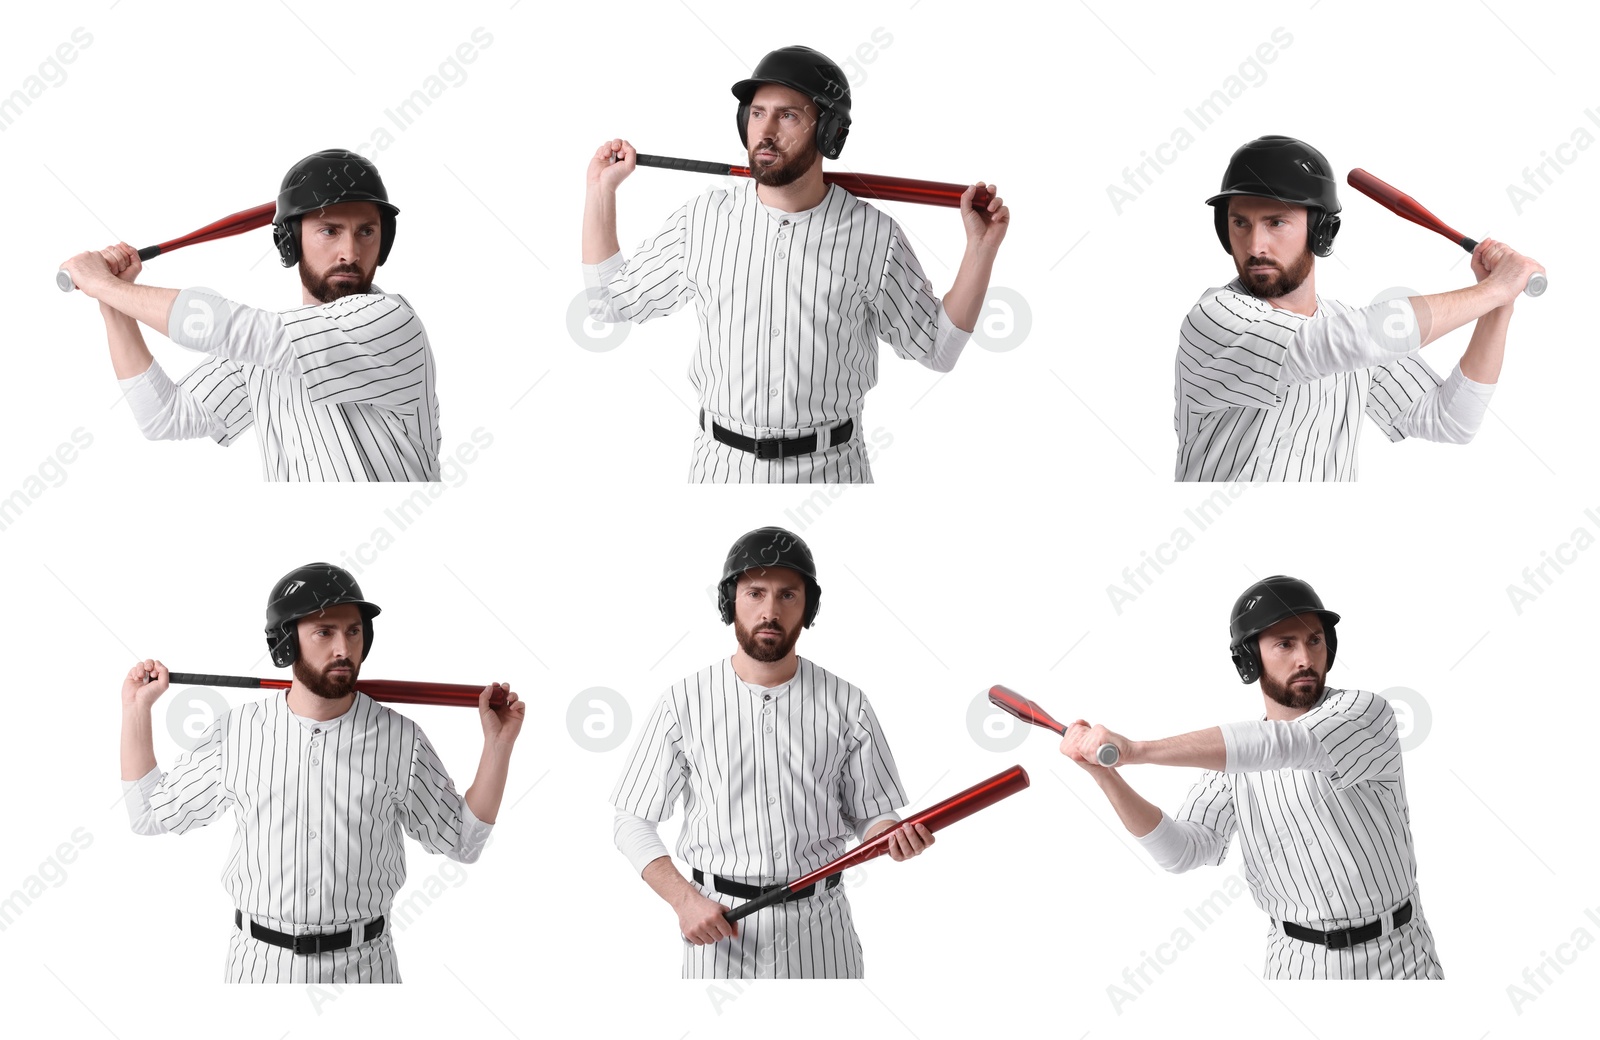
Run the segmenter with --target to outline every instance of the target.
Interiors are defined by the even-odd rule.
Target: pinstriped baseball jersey
[[[895,220],[835,185],[830,187],[819,206],[795,214],[769,208],[760,201],[753,181],[734,188],[707,192],[684,205],[626,262],[620,254],[585,270],[597,303],[593,313],[602,320],[643,322],[673,313],[692,301],[699,311],[699,339],[688,371],[701,406],[721,421],[768,430],[767,436],[837,424],[860,415],[864,395],[877,382],[878,339],[886,342],[904,359],[926,359],[936,351],[942,305]]]
[[[422,324],[404,297],[374,292],[280,313],[241,306],[200,288],[182,291],[171,312],[169,336],[180,345],[214,355],[180,380],[181,393],[164,395],[168,417],[161,438],[211,437],[225,447],[254,425],[262,455],[264,476],[270,480],[438,481],[440,436],[432,352]]]
[[[862,825],[893,813],[906,802],[892,755],[870,705],[860,690],[801,657],[796,675],[784,685],[764,690],[741,681],[727,659],[676,684],[660,699],[639,737],[611,796],[616,809],[655,823],[671,818],[681,800],[685,814],[676,855],[688,866],[746,884],[764,886],[795,879],[840,856]],[[811,898],[755,912],[740,922],[740,938],[699,949],[685,942],[683,969],[686,977],[860,977],[861,956],[843,887],[819,887]],[[701,893],[732,906],[731,899],[702,884]]]
[[[1322,931],[1378,920],[1410,899],[1414,912],[1411,922],[1377,940],[1346,950],[1332,950],[1285,936],[1275,923],[1267,970],[1273,977],[1442,977],[1417,894],[1416,865],[1396,720],[1389,703],[1371,692],[1329,689],[1318,704],[1293,722],[1309,730],[1327,756],[1322,768],[1203,773],[1174,819],[1188,848],[1181,870],[1202,863],[1221,864],[1233,835],[1238,834],[1254,902],[1276,922],[1287,921]]]
[[[1324,318],[1350,318],[1358,309],[1318,296],[1316,318],[1277,308],[1251,295],[1237,278],[1226,287],[1208,291],[1189,313],[1182,327],[1176,360],[1175,425],[1179,443],[1175,479],[1210,481],[1315,481],[1354,480],[1357,475],[1357,448],[1363,411],[1393,442],[1411,436],[1432,440],[1470,439],[1431,411],[1426,403],[1442,384],[1437,374],[1419,358],[1407,355],[1386,365],[1332,374],[1314,381],[1285,385],[1286,361],[1296,335],[1307,335],[1308,324]],[[1347,330],[1366,335],[1360,316]]]
[[[474,818],[425,735],[414,722],[358,693],[349,711],[333,720],[317,721],[293,715],[282,695],[238,707],[218,719],[195,748],[181,756],[170,773],[155,771],[127,785],[131,823],[137,834],[180,833],[211,823],[232,809],[237,825],[222,881],[236,907],[265,927],[295,934],[337,930],[385,915],[392,924],[391,905],[406,876],[402,830],[428,850],[465,863],[477,860],[492,828]],[[238,981],[362,981],[355,973],[379,974],[382,981],[399,981],[392,960],[372,962],[388,945],[360,957],[357,949],[308,957],[236,935],[228,976]],[[284,977],[282,970],[321,978]]]

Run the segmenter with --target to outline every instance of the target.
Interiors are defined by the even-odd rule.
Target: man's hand
[[[1083,720],[1077,720],[1068,727],[1060,745],[1060,752],[1090,771],[1112,768],[1101,766],[1096,759],[1096,754],[1100,746],[1108,743],[1116,747],[1119,753],[1119,765],[1134,764],[1132,741],[1100,725],[1092,726]]]
[[[508,751],[517,739],[525,716],[526,706],[511,689],[509,684],[493,683],[484,688],[480,695],[478,706],[486,746],[497,745]],[[503,689],[506,703],[498,709],[491,706],[491,698]]]
[[[673,907],[678,916],[680,932],[684,939],[695,945],[706,945],[737,936],[738,931],[736,922],[729,922],[723,915],[727,907],[706,897],[690,884],[680,901],[674,903]]]
[[[118,275],[127,265],[121,258],[118,244],[99,251],[89,251],[78,254],[62,262],[59,267],[70,274],[76,288],[90,298],[99,299],[106,286],[118,280]],[[113,257],[119,265],[113,268]]]
[[[1005,206],[996,186],[977,182],[966,189],[960,200],[960,211],[967,238],[967,246],[991,258],[995,255],[1009,228],[1009,209]],[[974,209],[972,203],[976,193],[980,189],[986,190],[992,197],[984,208]]]
[[[134,708],[148,713],[162,694],[167,690],[170,681],[168,668],[158,660],[149,659],[136,663],[130,670],[123,683],[121,697],[124,709]]]
[[[636,167],[637,151],[630,143],[623,139],[614,139],[602,144],[597,150],[588,167],[587,183],[590,188],[598,187],[608,192],[614,192]]]
[[[864,840],[869,841],[892,828],[888,841],[888,853],[893,861],[900,862],[920,854],[936,841],[933,832],[923,824],[919,823],[909,827],[900,822],[891,820],[878,823],[866,833]]]
[[[1479,282],[1486,282],[1500,294],[1502,306],[1514,303],[1518,295],[1522,293],[1532,275],[1544,271],[1541,265],[1499,241],[1485,238],[1473,251],[1471,264],[1474,275]]]

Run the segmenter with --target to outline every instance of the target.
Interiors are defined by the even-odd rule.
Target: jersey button
[[[307,836],[310,839],[316,839],[316,831],[308,831]]]
[[[319,764],[319,760],[317,757],[313,757],[309,760],[309,764],[315,765]]]
[[[765,728],[765,733],[771,734],[774,732],[774,728],[770,725]]]
[[[776,258],[782,259],[786,257],[786,252],[780,251],[776,254]]]
[[[768,799],[769,804],[776,804],[776,798],[777,797],[773,796]]]
[[[764,701],[770,701],[771,699],[771,694],[767,694],[763,697]]]
[[[769,390],[769,397],[775,397],[778,395],[778,391],[775,387]]]

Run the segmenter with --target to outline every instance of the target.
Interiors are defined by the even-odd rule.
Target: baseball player
[[[1478,284],[1446,293],[1380,302],[1361,309],[1316,295],[1314,257],[1330,255],[1340,221],[1335,183],[1324,155],[1303,141],[1268,135],[1242,146],[1231,159],[1219,193],[1209,198],[1220,243],[1233,259],[1238,275],[1231,283],[1207,291],[1189,312],[1180,331],[1175,383],[1176,479],[1212,481],[1354,480],[1363,411],[1393,442],[1409,437],[1464,444],[1476,434],[1499,376],[1513,303],[1539,265],[1500,242],[1485,238],[1472,253],[1471,267]],[[1443,381],[1415,352],[1468,322],[1476,322],[1467,349]]]
[[[1335,658],[1337,613],[1327,610],[1307,582],[1276,575],[1250,586],[1234,605],[1231,624],[1232,657],[1242,682],[1260,681],[1266,717],[1154,741],[1136,741],[1081,721],[1068,728],[1060,750],[1089,771],[1125,825],[1161,867],[1174,873],[1221,862],[1237,832],[1254,901],[1271,919],[1264,975],[1281,979],[1443,978],[1419,898],[1397,722],[1388,702],[1373,693],[1325,687],[1324,679]],[[1147,763],[1204,769],[1175,819],[1138,795],[1116,769],[1095,764],[1094,750],[1107,742],[1119,748],[1122,766]]]
[[[688,370],[701,407],[690,482],[871,482],[861,411],[864,396],[877,381],[878,340],[935,371],[950,372],[978,319],[997,251],[1009,227],[1009,211],[997,195],[982,209],[970,204],[981,182],[968,188],[959,203],[967,245],[954,283],[942,299],[936,296],[901,228],[885,213],[824,180],[821,158],[838,159],[851,124],[851,92],[841,69],[816,50],[792,45],[766,54],[749,78],[734,84],[738,130],[748,154],[752,179],[735,188],[712,190],[682,206],[629,260],[621,255],[616,230],[616,190],[635,168],[637,151],[622,138],[602,143],[588,166],[583,236],[584,275],[592,313],[598,320],[642,322],[673,313],[692,300],[699,310],[698,347]]]
[[[137,284],[142,262],[126,242],[78,255],[62,264],[85,294],[100,301],[115,373],[141,431],[152,441],[208,437],[227,447],[254,424],[267,480],[437,481],[440,438],[432,352],[422,324],[404,297],[386,294],[371,284],[377,267],[387,259],[394,240],[397,211],[372,163],[354,152],[332,149],[307,156],[288,170],[276,202],[274,237],[283,266],[299,265],[304,306],[281,313],[244,306],[205,288],[167,289]],[[175,385],[147,349],[139,323],[208,358]]]
[[[274,586],[267,607],[266,639],[276,666],[293,665],[294,682],[288,692],[227,711],[164,775],[155,765],[150,709],[169,685],[169,670],[158,660],[137,661],[123,683],[122,774],[131,825],[136,834],[182,833],[211,823],[231,807],[237,826],[222,881],[235,906],[225,979],[230,982],[339,983],[400,981],[389,926],[391,905],[406,876],[403,830],[428,850],[466,864],[476,861],[488,840],[502,800],[512,750],[526,707],[504,683],[485,687],[478,704],[485,741],[476,779],[462,796],[417,723],[355,691],[356,678],[370,651],[378,606],[365,600],[349,572],[324,562],[292,570]],[[504,707],[491,708],[491,698],[504,689]]]
[[[906,803],[894,760],[863,692],[794,653],[801,630],[813,624],[821,598],[813,558],[803,540],[781,528],[767,526],[739,537],[728,554],[717,592],[722,621],[735,625],[737,652],[674,685],[657,703],[612,794],[615,843],[645,881],[675,911],[684,943],[682,969],[685,978],[861,978],[861,948],[838,873],[734,924],[722,917],[725,910],[814,870],[842,854],[852,836],[866,841],[891,828],[889,855],[897,862],[919,854],[935,840],[926,826],[900,827],[896,811]],[[677,854],[691,869],[688,879],[676,868],[656,826],[672,816],[681,799],[685,816]]]

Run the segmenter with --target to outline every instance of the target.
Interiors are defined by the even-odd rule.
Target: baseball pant
[[[253,938],[247,931],[234,928],[230,939],[225,983],[289,983],[304,984],[401,983],[389,930],[370,942],[340,950],[307,955]],[[291,927],[259,919],[259,923],[278,931],[293,932]]]
[[[819,883],[819,892],[805,899],[783,903],[759,911],[738,921],[738,936],[700,947],[684,940],[683,977],[723,979],[776,978],[862,978],[862,953],[843,884],[830,889]],[[743,901],[716,891],[704,884],[695,885],[704,896],[730,907]]]
[[[1443,980],[1442,970],[1435,952],[1434,940],[1415,895],[1412,895],[1413,917],[1399,928],[1387,931],[1378,938],[1343,949],[1335,949],[1289,937],[1275,921],[1269,934],[1264,977],[1270,979],[1406,979]]]
[[[847,443],[825,447],[813,452],[782,459],[760,459],[754,454],[719,442],[703,427],[696,436],[689,476],[689,483],[873,483],[863,438],[865,433],[860,417],[855,417],[853,435]],[[742,435],[761,439],[791,435],[795,432],[718,421],[723,427]]]

